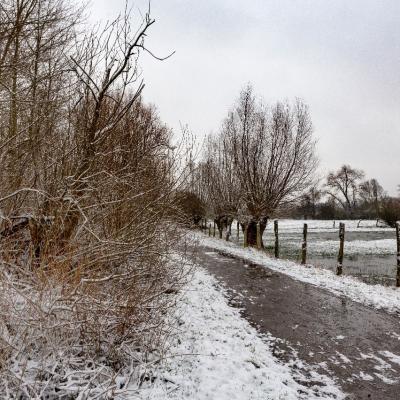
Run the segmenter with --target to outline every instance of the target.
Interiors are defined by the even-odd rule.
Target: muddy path
[[[400,316],[392,315],[356,303],[346,298],[338,297],[320,288],[294,280],[287,276],[216,251],[209,248],[199,247],[195,255],[197,262],[215,276],[228,289],[231,305],[240,308],[244,317],[263,334],[269,334],[276,338],[271,343],[275,355],[288,363],[295,358],[316,366],[318,372],[327,374],[335,378],[349,399],[375,399],[379,400],[400,399]],[[309,385],[313,382],[302,382]]]

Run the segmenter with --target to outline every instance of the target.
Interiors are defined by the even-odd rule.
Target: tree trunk
[[[222,239],[223,233],[223,229],[224,225],[223,222],[222,217],[218,217],[214,219],[214,223],[216,224],[219,234],[219,238]]]
[[[252,220],[248,225],[247,236],[247,240],[248,246],[253,247],[257,247],[257,222],[256,220]],[[260,222],[261,244],[261,248],[264,248],[262,237],[267,225],[267,219],[261,219]],[[242,229],[244,232],[244,225],[242,225]]]

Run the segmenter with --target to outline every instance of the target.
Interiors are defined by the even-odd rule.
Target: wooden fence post
[[[397,249],[397,266],[396,283],[396,287],[400,287],[400,222],[396,222],[396,231]]]
[[[344,223],[340,223],[339,226],[339,233],[340,245],[339,250],[337,267],[336,272],[337,275],[342,275],[343,266],[344,246],[345,226],[345,224]]]
[[[279,258],[279,242],[278,225],[278,220],[275,220],[274,223],[275,242],[275,246],[274,250],[275,254],[275,258]]]
[[[239,241],[239,237],[240,231],[239,233],[240,225],[238,220],[237,222],[237,241]]]
[[[304,265],[306,264],[307,254],[307,234],[308,226],[306,222],[303,227],[303,236],[302,249],[302,253],[301,264]]]
[[[246,223],[244,230],[244,236],[243,247],[248,247],[247,238],[248,225]]]
[[[208,232],[209,234],[209,238],[211,235],[211,224],[209,224]]]
[[[256,231],[256,238],[257,248],[260,249],[261,249],[261,244],[262,240],[261,235],[261,231],[260,222],[257,222]]]

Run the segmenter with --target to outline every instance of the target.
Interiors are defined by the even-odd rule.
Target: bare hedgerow
[[[131,27],[129,14],[124,14],[105,27],[83,36],[78,33],[81,11],[62,0],[7,0],[0,5],[0,99],[0,162],[4,167],[0,174],[0,361],[0,390],[11,398],[57,397],[63,395],[84,398],[114,397],[123,392],[141,371],[136,366],[160,348],[169,329],[167,316],[176,299],[173,295],[183,282],[188,271],[184,264],[175,260],[172,245],[184,239],[176,223],[174,197],[187,176],[179,157],[182,148],[172,146],[172,133],[160,120],[154,108],[143,103],[140,97],[144,86],[140,79],[138,59],[145,48],[145,37],[154,22],[147,13],[137,31]]]

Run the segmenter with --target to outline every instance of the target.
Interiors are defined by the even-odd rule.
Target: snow
[[[207,237],[199,232],[192,232],[193,236],[199,240],[200,244],[226,253],[266,267],[274,271],[288,275],[294,279],[320,287],[325,289],[336,295],[346,297],[356,302],[379,309],[383,309],[391,313],[395,313],[400,314],[400,290],[393,287],[387,287],[379,284],[373,285],[364,283],[353,277],[349,276],[337,276],[331,271],[321,268],[309,265],[303,266],[291,261],[275,259],[270,257],[264,252],[249,248],[242,248],[233,243],[218,239]]]
[[[355,376],[365,381],[370,381],[374,380],[373,376],[372,376],[369,374],[365,373],[361,371],[358,377],[356,374]]]
[[[360,353],[361,358],[369,360],[376,363],[373,368],[375,370],[380,372],[372,372],[376,377],[386,384],[392,385],[399,382],[396,372],[388,362],[374,354],[366,354]],[[380,351],[379,353],[385,357],[393,363],[398,363],[400,357],[388,351]]]
[[[281,241],[281,245],[289,249],[294,249],[301,250],[303,226],[307,222],[309,235],[317,233],[325,235],[319,238],[314,236],[308,240],[307,246],[309,254],[316,255],[336,255],[338,251],[339,241],[338,235],[339,229],[339,222],[345,223],[345,227],[346,233],[353,233],[350,240],[346,236],[345,250],[347,256],[359,254],[368,255],[396,255],[396,249],[395,229],[388,227],[376,226],[376,220],[363,220],[358,228],[358,220],[351,220],[335,221],[335,228],[333,225],[333,220],[300,220],[284,219],[279,221],[279,234]],[[274,240],[273,223],[269,222],[263,236],[264,243],[269,246],[274,246]],[[232,226],[232,237],[237,238],[236,220]],[[364,240],[353,240],[355,234],[360,234]],[[393,235],[393,238],[381,238],[383,235]],[[242,238],[242,232],[240,234]]]
[[[337,354],[343,363],[348,364],[352,364],[351,360],[343,354],[337,351],[336,352]]]
[[[384,356],[394,363],[400,365],[400,356],[393,353],[389,351],[381,351],[380,354]]]
[[[279,219],[279,232],[295,232],[302,233],[304,223],[307,223],[309,232],[332,232],[339,231],[339,223],[345,223],[345,232],[383,232],[394,231],[394,228],[380,225],[376,226],[376,220],[362,220],[358,228],[359,220],[305,220],[283,219]],[[272,233],[273,231],[273,224],[269,223],[266,230]]]
[[[357,240],[347,241],[345,244],[345,251],[347,256],[350,255],[360,254],[367,255],[392,255],[396,254],[396,239],[378,239],[376,240]],[[307,243],[308,253],[314,255],[336,255],[339,247],[339,240],[325,240],[321,241],[311,241]],[[301,249],[301,240],[292,240],[285,241],[285,245],[289,248],[294,249]]]
[[[322,399],[343,399],[344,395],[332,379],[316,372],[316,366],[307,366],[298,359],[294,359],[287,365],[280,362],[274,357],[269,343],[276,338],[260,336],[255,329],[240,315],[240,311],[229,306],[226,294],[213,277],[200,268],[195,273],[180,301],[178,310],[180,321],[180,329],[171,345],[170,354],[153,374],[158,377],[154,384],[142,389],[140,398],[148,400],[182,399],[199,400],[213,399],[224,400],[261,400]],[[307,368],[308,376],[302,376],[300,370]],[[308,382],[306,387],[297,382]]]
[[[385,383],[385,384],[392,385],[397,383],[399,381],[394,379],[388,378],[385,376],[379,373],[374,372],[376,373],[373,374]]]

